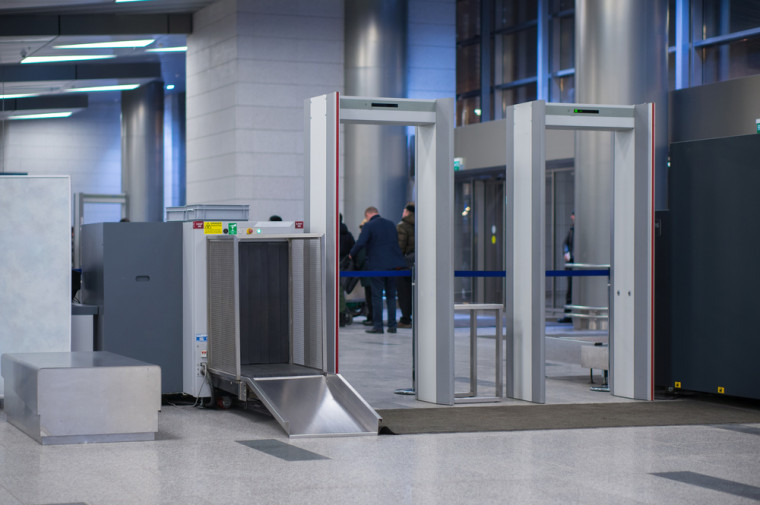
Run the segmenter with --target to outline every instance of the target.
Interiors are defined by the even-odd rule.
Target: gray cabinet
[[[82,303],[100,306],[94,341],[94,351],[107,351],[158,365],[161,369],[162,394],[182,392],[182,226],[179,222],[162,223],[101,223],[82,226],[81,241],[83,280]]]

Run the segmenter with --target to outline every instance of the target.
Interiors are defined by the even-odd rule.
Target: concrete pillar
[[[344,33],[345,95],[406,98],[407,88],[407,0],[354,0],[345,2],[345,23]],[[346,125],[344,139],[345,144],[343,169],[344,181],[344,220],[352,231],[357,231],[365,208],[371,205],[377,206],[382,216],[395,221],[400,220],[403,207],[408,198],[408,181],[406,128],[402,126]]]
[[[578,103],[627,105],[648,102],[655,102],[656,125],[655,142],[655,208],[665,208],[667,191],[667,98],[668,84],[667,61],[667,24],[668,0],[655,0],[644,2],[637,0],[577,0],[575,13],[576,95]],[[612,145],[610,133],[577,132],[576,136],[575,181],[575,213],[574,260],[579,263],[609,264],[611,255],[612,203]],[[607,278],[580,278],[574,284],[573,303],[578,305],[608,306]]]
[[[165,173],[170,175],[171,187],[164,190],[172,197],[170,201],[165,198],[168,206],[184,206],[186,202],[186,151],[185,147],[186,131],[186,119],[185,92],[166,94],[166,113],[165,124],[169,124],[169,131],[165,133],[171,144],[171,152],[165,156],[165,161],[168,165],[165,169]]]
[[[164,95],[162,82],[152,82],[122,93],[122,192],[126,193],[128,198],[128,218],[132,221],[140,222],[163,221],[163,127]]]

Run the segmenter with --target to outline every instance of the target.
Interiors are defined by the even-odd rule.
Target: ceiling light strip
[[[89,43],[62,45],[57,45],[53,48],[60,49],[87,49],[110,48],[140,48],[145,47],[155,42],[155,39],[144,39],[140,40],[112,41],[105,42]]]
[[[21,64],[45,63],[73,61],[80,61],[104,59],[114,58],[114,55],[69,55],[67,56],[37,56],[27,57],[21,60]]]
[[[17,115],[9,116],[8,119],[13,120],[39,119],[60,118],[65,118],[71,116],[73,113],[73,111],[68,111],[64,112],[45,113],[35,114],[31,114]]]
[[[119,91],[123,91],[136,89],[141,84],[126,84],[122,85],[118,85],[102,86],[90,87],[72,88],[64,90],[67,92],[96,92]]]

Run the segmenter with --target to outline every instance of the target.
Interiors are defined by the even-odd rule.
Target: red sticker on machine
[[[202,221],[193,221],[193,229],[204,229],[204,222]]]
[[[298,229],[303,229],[304,227],[304,222],[302,221],[295,221],[295,228]]]

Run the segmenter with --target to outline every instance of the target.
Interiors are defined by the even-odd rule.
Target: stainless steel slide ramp
[[[246,383],[277,420],[290,437],[346,436],[369,435],[377,435],[380,418],[373,408],[339,375],[333,374],[323,375],[316,375],[285,377],[245,377]]]

